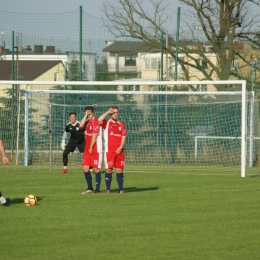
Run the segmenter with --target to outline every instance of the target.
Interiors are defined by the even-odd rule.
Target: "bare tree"
[[[252,0],[182,0],[178,1],[187,7],[188,11],[181,20],[181,27],[189,30],[190,40],[198,42],[201,48],[192,49],[186,44],[182,44],[180,40],[179,51],[185,54],[190,59],[178,60],[185,74],[185,80],[189,80],[191,76],[188,68],[192,67],[202,72],[205,80],[212,80],[214,74],[221,80],[227,80],[232,76],[238,79],[247,79],[244,75],[235,70],[232,70],[232,64],[237,57],[244,60],[245,63],[250,64],[251,60],[242,56],[239,52],[234,49],[234,43],[238,41],[245,40],[253,46],[259,48],[259,32],[256,31],[256,26],[260,20],[260,16],[253,12],[253,8],[260,5],[260,1]],[[102,8],[105,16],[108,21],[105,25],[112,34],[117,37],[127,37],[137,39],[146,43],[153,48],[155,47],[160,48],[160,36],[161,32],[167,33],[171,27],[174,18],[176,24],[176,13],[170,7],[165,0],[147,0],[152,8],[147,11],[147,7],[142,0],[117,0],[111,1],[107,0],[103,4]],[[175,52],[176,40],[175,35],[169,35],[169,44],[172,48],[168,50],[170,55],[175,56]],[[215,53],[217,64],[206,56],[205,42],[211,46],[211,53]],[[202,30],[204,37],[203,41],[195,37],[195,25]],[[206,69],[201,63],[201,60],[208,65]]]

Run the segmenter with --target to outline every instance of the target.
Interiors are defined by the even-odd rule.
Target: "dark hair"
[[[76,117],[76,112],[73,111],[69,113],[69,118],[71,115],[75,115]]]
[[[94,112],[94,107],[92,106],[86,106],[85,109],[86,110],[84,111],[89,110],[93,112]]]
[[[114,109],[118,109],[119,110],[117,106],[111,106],[110,108]]]

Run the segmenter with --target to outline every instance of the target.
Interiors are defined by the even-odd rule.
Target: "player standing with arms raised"
[[[124,123],[118,120],[119,109],[115,106],[111,106],[107,112],[100,116],[98,120],[104,130],[105,151],[104,160],[106,171],[105,175],[106,189],[106,193],[110,193],[110,189],[112,178],[112,171],[115,166],[116,169],[118,186],[119,188],[119,193],[126,193],[123,189],[123,182],[124,178],[123,171],[125,164],[125,157],[123,148],[126,141],[127,132]],[[110,116],[109,120],[106,120],[105,117],[109,115]]]
[[[68,155],[70,152],[74,152],[74,151],[77,147],[82,154],[84,152],[85,144],[84,132],[83,130],[79,128],[79,121],[77,121],[76,116],[76,112],[70,112],[69,114],[69,118],[70,122],[66,125],[64,133],[62,139],[61,147],[63,151],[63,168],[60,172],[61,174],[69,172],[68,171],[67,167],[68,161]],[[65,142],[67,137],[67,133],[70,133],[70,139],[67,146]]]
[[[3,142],[1,138],[1,135],[0,138],[0,152],[2,156],[2,158],[4,165],[6,165],[10,162],[9,161],[5,153],[4,143]],[[8,206],[10,201],[9,198],[5,198],[3,197],[1,191],[0,194],[0,201],[3,206]]]
[[[102,163],[102,130],[97,119],[94,114],[94,106],[87,106],[85,109],[85,115],[81,121],[79,127],[85,130],[85,147],[82,159],[82,163],[84,175],[87,183],[87,190],[81,194],[93,193],[100,193],[100,189],[101,177],[100,171]],[[90,167],[93,167],[94,169],[96,184],[96,188],[94,192],[92,184],[92,177],[90,171]]]

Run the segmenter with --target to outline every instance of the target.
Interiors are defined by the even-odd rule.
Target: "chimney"
[[[34,53],[38,54],[43,53],[43,45],[34,45]]]
[[[46,48],[45,52],[48,53],[55,53],[55,46],[46,46]]]
[[[201,44],[197,44],[196,46],[196,50],[200,51],[201,49]]]
[[[236,42],[234,42],[233,45],[233,49],[236,50],[243,50],[244,48],[244,43]]]

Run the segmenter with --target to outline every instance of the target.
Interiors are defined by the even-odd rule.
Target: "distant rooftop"
[[[46,60],[47,61],[39,60],[20,60],[19,63],[19,80],[26,80],[30,81],[35,79],[62,61],[58,61]],[[0,60],[0,80],[11,80],[12,70],[12,61],[8,60]]]
[[[120,53],[136,53],[145,52],[156,53],[160,52],[160,49],[152,47],[143,42],[138,42],[120,41],[116,41],[114,42],[102,50],[103,52]]]

